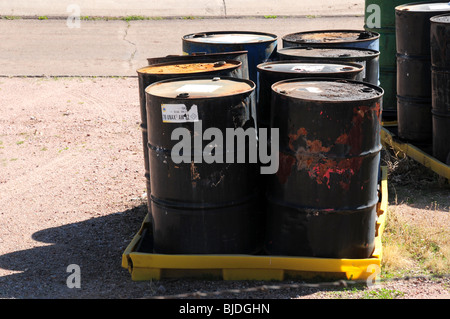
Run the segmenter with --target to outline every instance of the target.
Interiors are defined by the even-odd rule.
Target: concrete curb
[[[196,20],[219,19],[268,19],[266,20],[276,19],[317,18],[334,18],[357,17],[364,17],[363,13],[359,14],[325,15],[282,15],[272,16],[250,15],[246,16],[242,15],[232,16],[167,16],[163,17],[141,16],[133,16],[135,15],[127,16],[82,16],[80,20],[89,21],[111,21],[118,20],[129,21],[152,20]],[[13,15],[0,15],[0,19],[7,20],[14,20],[18,19],[31,20],[67,20],[69,16],[60,16],[56,15],[52,16],[28,15],[24,16]]]

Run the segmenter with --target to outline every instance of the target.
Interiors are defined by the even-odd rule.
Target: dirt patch
[[[211,297],[218,298],[331,298],[326,289],[300,287],[289,289],[249,289],[272,283],[237,281],[165,280],[158,282],[133,282],[127,270],[121,267],[122,253],[138,230],[146,214],[146,190],[141,139],[139,102],[137,78],[1,78],[2,110],[0,117],[0,240],[0,298],[134,298],[236,289],[235,293],[226,293]],[[397,185],[390,202],[397,213],[419,223],[425,218],[430,218],[430,224],[448,222],[449,198],[443,189],[426,189],[430,197],[420,199],[421,192],[407,185]],[[391,288],[406,292],[403,298],[448,298],[448,280],[409,280],[393,282]],[[81,270],[81,288],[67,288],[68,276],[67,267],[72,264],[79,265]],[[415,198],[414,206],[406,198]],[[287,281],[279,284],[291,284],[296,282]]]

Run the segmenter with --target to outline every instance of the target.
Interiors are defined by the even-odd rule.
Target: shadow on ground
[[[444,178],[423,165],[408,157],[400,155],[396,156],[392,151],[384,151],[382,154],[382,165],[388,166],[388,197],[389,205],[393,206],[405,204],[413,209],[419,209],[442,212],[449,212],[450,206],[450,182]]]
[[[124,298],[128,298],[130,291],[127,287],[130,283],[130,276],[127,270],[121,267],[121,256],[124,250],[134,235],[138,231],[147,211],[147,205],[141,205],[125,211],[62,226],[43,230],[33,234],[33,239],[46,245],[36,248],[18,251],[0,256],[0,268],[12,270],[18,272],[8,276],[0,277],[0,298]],[[68,288],[66,282],[71,273],[67,271],[67,267],[72,264],[80,265],[81,283],[81,288]]]
[[[147,205],[141,205],[125,211],[62,226],[42,230],[33,234],[33,239],[44,244],[40,247],[18,251],[0,256],[0,268],[15,271],[11,275],[0,277],[0,299],[122,299],[147,298],[188,294],[187,299],[198,298],[191,294],[198,292],[211,293],[205,298],[224,299],[287,299],[310,295],[316,292],[331,289],[328,287],[323,289],[304,287],[300,288],[266,289],[253,289],[258,287],[294,284],[299,281],[274,282],[252,281],[236,281],[185,279],[167,279],[159,281],[151,281],[133,282],[129,272],[121,266],[122,254],[140,227],[147,212]],[[68,271],[68,266],[76,263],[80,268],[80,288],[68,288],[67,280],[73,273]],[[245,291],[250,288],[254,290],[250,293]]]
[[[437,177],[427,179],[425,178],[417,178],[405,176],[403,180],[401,176],[395,176],[395,181],[388,181],[388,196],[389,205],[393,206],[405,204],[414,209],[418,209],[448,213],[450,208],[450,184],[446,181]]]
[[[127,299],[186,294],[217,292],[233,289],[241,291],[265,285],[286,285],[298,283],[300,281],[270,282],[173,279],[154,281],[133,282],[128,271],[121,266],[122,253],[139,229],[147,212],[147,206],[143,204],[121,212],[112,213],[108,215],[79,222],[42,230],[33,234],[32,239],[44,244],[40,247],[18,251],[0,256],[0,268],[15,271],[11,275],[0,277],[0,298],[33,299],[101,299],[122,298]],[[397,184],[389,186],[389,205],[408,201],[408,197],[415,199],[413,205],[425,208],[432,201],[443,199],[436,210],[448,210],[448,186],[430,185],[424,189],[419,187],[415,188]],[[317,292],[341,289],[306,288],[268,289],[256,290],[252,293],[225,293],[217,295],[212,294],[205,298],[242,299],[280,299],[306,297]],[[67,279],[72,274],[66,270],[71,263],[80,266],[81,276],[81,289],[67,287]]]

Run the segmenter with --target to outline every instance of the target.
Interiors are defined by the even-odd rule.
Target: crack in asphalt
[[[223,4],[224,12],[224,17],[226,18],[227,17],[227,13],[226,2],[225,0],[222,0]]]
[[[137,52],[137,47],[136,43],[129,41],[131,40],[126,39],[127,35],[128,35],[128,31],[131,25],[127,20],[127,27],[125,28],[125,32],[123,38],[123,40],[127,42],[133,46],[134,48],[134,50],[130,56],[131,57],[127,60],[128,62],[130,67],[132,68],[132,60],[133,60],[135,55]]]

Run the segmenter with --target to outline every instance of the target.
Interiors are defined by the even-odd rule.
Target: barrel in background
[[[143,149],[146,186],[148,201],[148,207],[150,210],[150,203],[149,199],[151,192],[150,175],[148,149],[148,142],[147,138],[148,134],[146,103],[146,96],[145,91],[146,87],[155,82],[163,80],[187,75],[192,76],[202,76],[206,75],[217,76],[228,76],[239,77],[243,76],[242,62],[233,60],[209,60],[201,59],[201,61],[191,58],[188,61],[174,60],[170,62],[165,58],[165,62],[161,64],[162,58],[158,58],[157,63],[153,63],[137,70],[138,78],[141,124]]]
[[[294,78],[309,77],[327,77],[358,80],[362,80],[364,68],[364,66],[356,63],[344,62],[331,62],[327,63],[314,60],[307,62],[292,60],[287,60],[283,61],[267,62],[258,65],[257,110],[258,127],[263,128],[270,128],[271,99],[272,91],[271,87],[275,83],[280,81]]]
[[[368,31],[380,33],[379,43],[380,59],[379,63],[380,69],[380,86],[384,89],[383,118],[389,121],[393,121],[397,120],[397,101],[396,97],[397,87],[396,46],[395,13],[395,7],[407,3],[407,0],[365,0],[365,23],[364,28]],[[379,21],[380,27],[373,26],[372,24]],[[379,12],[380,16],[373,16]],[[379,6],[374,8],[374,5]]]
[[[323,63],[338,63],[342,62],[347,63],[356,63],[364,66],[363,72],[363,81],[378,85],[379,71],[379,63],[380,53],[376,50],[356,48],[349,48],[343,47],[329,48],[321,46],[310,45],[305,47],[294,47],[282,48],[277,51],[278,59],[282,61],[289,60],[295,60],[304,62],[313,61],[320,61]]]
[[[367,258],[372,254],[374,247],[375,228],[377,215],[376,210],[378,199],[377,187],[381,145],[380,141],[381,113],[383,90],[371,84],[359,81],[311,78],[313,79],[294,79],[278,82],[273,85],[271,123],[280,130],[279,157],[280,166],[277,174],[269,177],[267,197],[268,203],[266,230],[266,250],[268,254],[336,258]]]
[[[222,52],[239,51],[246,50],[248,57],[249,77],[253,82],[257,83],[257,73],[256,66],[261,63],[272,60],[275,55],[277,48],[277,36],[273,34],[260,32],[234,31],[219,31],[215,32],[203,32],[186,35],[182,37],[182,43],[183,53],[190,54],[197,52],[214,53]]]
[[[148,65],[151,65],[163,63],[170,63],[179,62],[184,63],[188,62],[215,61],[233,60],[238,61],[242,63],[240,70],[242,74],[241,78],[245,79],[249,79],[248,60],[248,51],[235,51],[233,52],[218,52],[214,53],[196,52],[192,53],[188,55],[170,55],[163,57],[157,57],[147,58]]]
[[[450,14],[436,16],[431,18],[430,36],[432,75],[432,117],[433,139],[433,156],[445,164],[450,165]]]
[[[343,47],[349,47],[370,49],[378,51],[379,49],[379,33],[362,30],[319,30],[317,31],[310,31],[293,33],[283,36],[282,39],[283,48],[290,47],[307,46],[313,44],[328,47],[334,47],[338,46]]]
[[[446,2],[422,2],[402,5],[395,7],[396,19],[397,74],[397,103],[398,135],[401,139],[419,144],[426,150],[432,145],[431,86],[430,27],[430,18],[441,13],[450,12],[450,4]]]
[[[204,77],[200,78],[179,78],[157,82],[147,87],[148,143],[151,175],[151,209],[153,221],[154,251],[158,253],[183,254],[256,254],[263,246],[264,214],[258,208],[257,188],[259,172],[257,164],[224,161],[208,163],[197,159],[202,150],[208,149],[211,140],[202,140],[200,136],[210,128],[216,128],[225,133],[227,128],[251,128],[250,105],[250,97],[254,94],[255,84],[249,80],[227,77],[215,78]],[[180,141],[172,138],[172,134],[176,128],[185,128],[189,133],[188,140],[191,146],[189,155],[186,149],[175,151],[188,158],[186,162],[177,163],[173,161],[172,150]],[[222,156],[226,153],[248,152],[248,149],[214,149],[214,155]],[[195,131],[201,120],[202,131]],[[180,119],[176,115],[186,115]],[[195,146],[200,142],[201,149]]]

